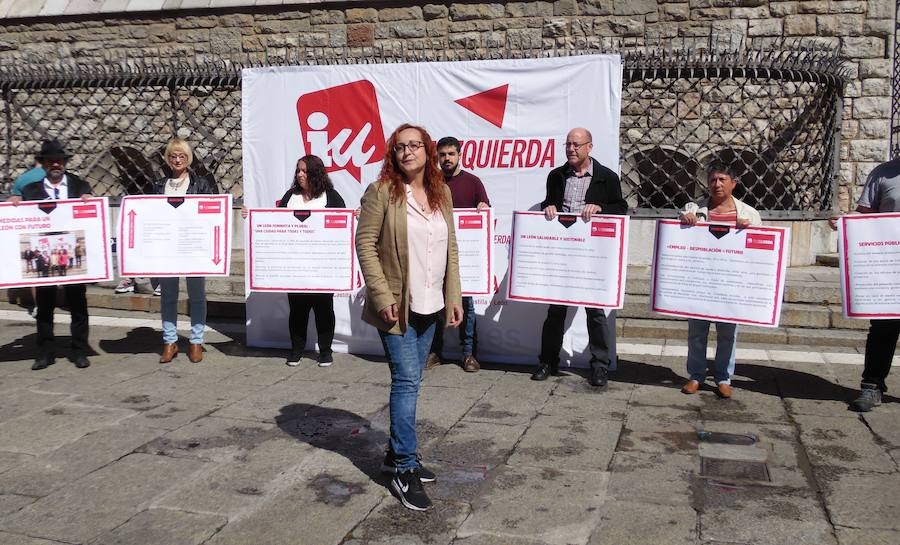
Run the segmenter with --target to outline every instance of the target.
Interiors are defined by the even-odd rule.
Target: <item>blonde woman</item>
[[[180,196],[192,194],[218,194],[216,185],[211,176],[201,176],[189,170],[193,158],[191,146],[182,139],[174,138],[166,145],[164,155],[165,161],[171,171],[170,175],[161,178],[153,185],[157,194],[169,196]],[[159,279],[164,347],[160,359],[161,364],[170,362],[178,354],[177,335],[177,309],[179,286],[179,277]],[[205,327],[207,307],[205,288],[205,277],[186,277],[191,325],[190,347],[188,357],[190,361],[196,363],[203,359],[203,336]]]

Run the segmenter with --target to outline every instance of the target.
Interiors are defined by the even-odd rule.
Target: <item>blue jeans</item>
[[[205,277],[186,277],[186,283],[189,301],[189,310],[191,322],[191,335],[190,340],[191,344],[202,344],[205,326],[207,310],[205,287]],[[177,339],[177,309],[179,286],[179,277],[172,278],[159,278],[159,284],[161,291],[161,306],[163,337],[163,342],[167,344],[175,343]]]
[[[689,319],[687,370],[691,379],[703,383],[706,376],[707,366],[706,351],[709,328],[711,323],[715,323],[717,334],[717,345],[714,363],[714,379],[717,384],[724,383],[729,384],[735,369],[737,324],[694,319]]]
[[[423,370],[433,337],[436,325],[436,314],[422,315],[410,312],[406,333],[399,335],[379,331],[391,372],[391,385],[389,405],[390,417],[390,435],[389,446],[395,457],[395,463],[399,472],[417,468],[416,405]]]
[[[462,297],[463,320],[459,326],[458,331],[463,357],[476,354],[477,346],[476,312],[473,297]],[[443,312],[439,317],[430,351],[442,357],[444,328],[443,317]]]

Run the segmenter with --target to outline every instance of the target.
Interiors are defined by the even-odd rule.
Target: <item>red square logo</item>
[[[327,229],[348,228],[348,217],[340,215],[327,215],[324,219],[324,227]]]
[[[591,236],[596,237],[606,237],[615,238],[617,230],[616,232],[617,225],[613,222],[591,222]]]
[[[385,153],[385,141],[375,87],[366,79],[301,95],[296,104],[303,146],[307,153],[321,157],[328,173],[344,170],[361,183],[361,169],[364,165],[381,161]]]
[[[750,249],[771,250],[775,250],[775,235],[771,234],[749,233],[748,232],[746,240],[745,247]]]
[[[89,205],[77,205],[73,206],[73,219],[96,218],[98,215],[97,204],[91,204]]]
[[[215,201],[199,201],[198,206],[198,213],[203,214],[216,214],[221,213],[222,209],[222,201],[217,200]]]
[[[458,217],[458,229],[483,229],[483,217],[480,215],[462,215]]]

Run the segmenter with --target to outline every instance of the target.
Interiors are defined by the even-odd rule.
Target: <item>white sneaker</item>
[[[161,286],[159,285],[154,289],[153,294],[153,295],[158,297],[161,296]]]
[[[118,294],[129,293],[134,293],[135,289],[134,283],[128,278],[124,278],[114,290],[114,292]]]

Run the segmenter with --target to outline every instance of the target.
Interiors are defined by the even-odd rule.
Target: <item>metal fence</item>
[[[28,168],[42,139],[58,136],[75,155],[68,166],[88,180],[98,193],[115,197],[147,191],[148,185],[165,172],[162,149],[173,134],[189,140],[195,147],[194,170],[212,174],[223,191],[242,197],[240,71],[244,67],[309,64],[377,63],[537,57],[616,52],[622,54],[624,67],[620,148],[623,192],[636,215],[661,216],[704,193],[704,168],[712,161],[728,163],[742,180],[737,196],[762,210],[767,217],[804,218],[829,216],[833,206],[844,74],[841,59],[830,49],[806,49],[779,41],[762,48],[726,47],[704,40],[655,48],[630,49],[619,44],[591,41],[553,49],[523,47],[508,43],[506,48],[456,47],[440,41],[356,49],[271,49],[256,57],[163,59],[153,57],[111,59],[101,64],[0,65],[0,91],[4,113],[0,126],[4,146],[0,159],[3,187],[7,191],[13,177]]]

